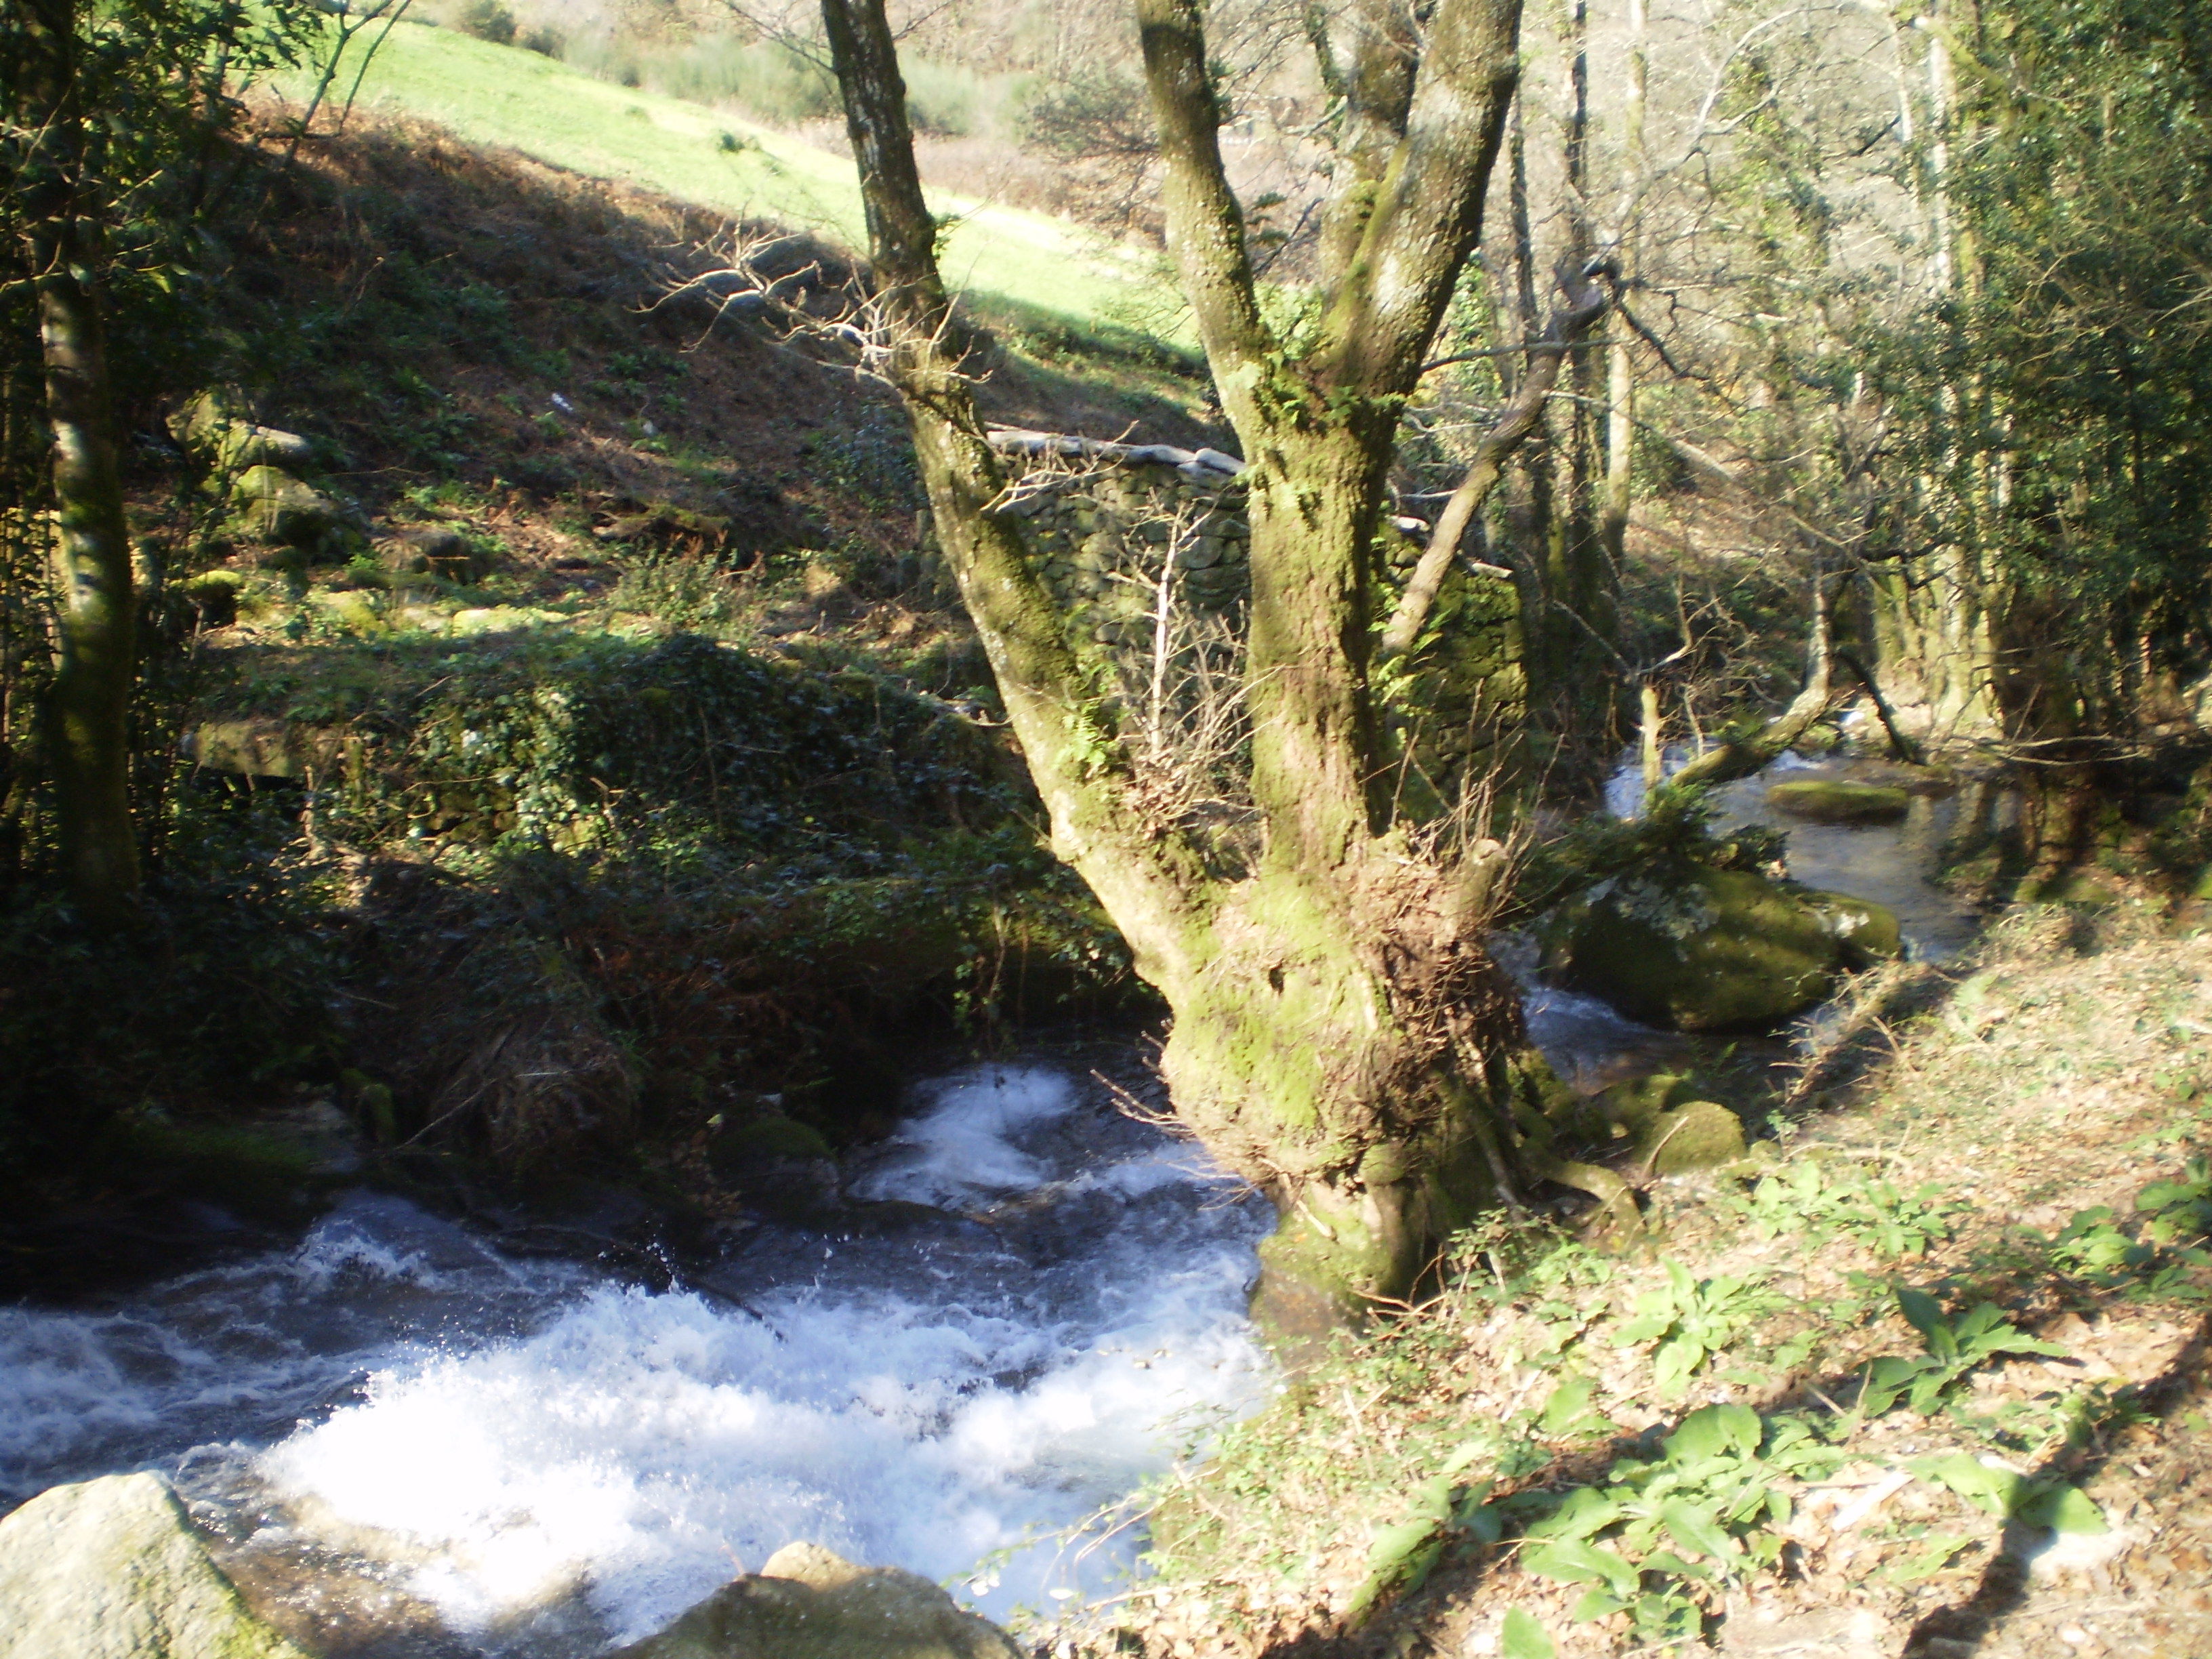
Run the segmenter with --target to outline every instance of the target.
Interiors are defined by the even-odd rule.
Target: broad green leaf
[[[1425,1518],[1397,1523],[1378,1530],[1370,1554],[1368,1576],[1353,1596],[1346,1615],[1355,1620],[1387,1591],[1401,1583],[1410,1589],[1419,1587],[1443,1553],[1443,1540],[1437,1536],[1436,1523]]]
[[[1507,1611],[1501,1627],[1500,1647],[1501,1659],[1555,1659],[1556,1648],[1540,1622],[1523,1608],[1516,1607]]]
[[[1540,1429],[1549,1438],[1565,1437],[1588,1413],[1595,1385],[1589,1378],[1577,1378],[1563,1382],[1552,1391],[1540,1411]]]
[[[1478,1543],[1485,1545],[1494,1544],[1502,1537],[1504,1528],[1504,1516],[1495,1505],[1480,1504],[1469,1508],[1463,1507],[1455,1510],[1455,1519],[1463,1530]]]
[[[1583,1540],[1563,1540],[1545,1545],[1522,1556],[1523,1568],[1541,1577],[1571,1583],[1602,1583],[1622,1597],[1636,1595],[1641,1582],[1638,1569],[1615,1553]]]
[[[1991,1468],[1962,1451],[1940,1456],[1917,1460],[1908,1466],[1916,1475],[1943,1485],[1975,1506],[2001,1518],[2012,1515],[2021,1497],[2024,1483],[2021,1476],[2008,1470]]]
[[[1954,1378],[1955,1372],[1939,1365],[1924,1370],[1913,1383],[1910,1391],[1908,1403],[1916,1413],[1926,1416],[1933,1413],[1944,1391]]]
[[[2100,1508],[2075,1485],[2059,1481],[2021,1498],[2015,1512],[2018,1519],[2029,1525],[2065,1534],[2095,1536],[2109,1533],[2109,1524]]]
[[[1894,1292],[1901,1314],[1925,1340],[1932,1340],[1933,1333],[1946,1328],[1941,1301],[1926,1292],[1899,1285]]]
[[[2064,1348],[2024,1334],[2005,1320],[2002,1311],[1990,1304],[1979,1304],[1959,1322],[1958,1332],[1961,1351],[1976,1362],[1996,1354],[2039,1354],[2064,1358]]]
[[[1669,1535],[1681,1547],[1722,1562],[1732,1561],[1736,1553],[1731,1538],[1717,1519],[1711,1508],[1677,1500],[1663,1505],[1660,1516]]]
[[[1553,1515],[1527,1528],[1527,1535],[1533,1539],[1569,1539],[1586,1537],[1621,1518],[1622,1507],[1595,1487],[1583,1486],[1574,1489]]]
[[[1913,1583],[1942,1570],[1959,1552],[1974,1541],[1969,1535],[1942,1534],[1928,1537],[1919,1549],[1885,1571],[1883,1577],[1899,1585]]]
[[[1653,1356],[1653,1376],[1655,1386],[1663,1397],[1674,1397],[1682,1393],[1705,1353],[1701,1345],[1686,1339],[1678,1339],[1662,1345]]]
[[[1492,1455],[1497,1449],[1497,1441],[1490,1436],[1479,1436],[1461,1443],[1442,1467],[1440,1474],[1447,1477],[1455,1476],[1473,1464]]]
[[[1857,1401],[1859,1412],[1868,1417],[1879,1416],[1888,1411],[1900,1396],[1928,1367],[1927,1360],[1892,1356],[1877,1358],[1869,1363]]]
[[[1618,1334],[1615,1346],[1622,1347],[1633,1346],[1658,1337],[1673,1328],[1676,1317],[1670,1309],[1662,1312],[1644,1314],[1626,1322]]]
[[[1409,1507],[1413,1515],[1433,1525],[1449,1519],[1451,1510],[1453,1484],[1449,1475],[1438,1474],[1416,1486],[1409,1495]]]
[[[1607,1589],[1595,1587],[1586,1592],[1577,1601],[1570,1614],[1571,1621],[1583,1623],[1610,1616],[1626,1609],[1629,1604]]]
[[[1671,1462],[1683,1465],[1730,1452],[1747,1457],[1756,1453],[1765,1430],[1758,1412],[1738,1403],[1708,1406],[1687,1414],[1662,1443]]]

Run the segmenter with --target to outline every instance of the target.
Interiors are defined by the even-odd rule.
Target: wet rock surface
[[[775,1553],[758,1574],[739,1577],[688,1611],[664,1632],[620,1650],[610,1659],[1019,1659],[1020,1650],[1005,1633],[983,1618],[960,1609],[943,1589],[918,1574],[897,1569],[860,1567],[817,1545],[796,1542]]]
[[[1881,906],[1784,885],[1757,873],[1676,861],[1617,877],[1565,908],[1551,925],[1545,966],[1567,987],[1601,997],[1632,1018],[1686,1031],[1758,1030],[1808,1009],[1832,994],[1842,971],[1896,951],[1897,923]]]
[[[1825,823],[1879,823],[1902,821],[1910,809],[1911,795],[1902,787],[1839,780],[1802,779],[1772,784],[1765,796],[1769,805],[1790,817]]]
[[[0,1522],[0,1656],[18,1659],[307,1659],[300,1650],[253,1615],[202,1544],[173,1490],[159,1476],[141,1473],[52,1488]]]

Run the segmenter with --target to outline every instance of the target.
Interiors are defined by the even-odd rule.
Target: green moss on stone
[[[1832,780],[1801,780],[1771,785],[1765,794],[1767,804],[1780,812],[1811,822],[1834,824],[1867,824],[1895,822],[1905,817],[1911,803],[1910,793],[1904,788]]]

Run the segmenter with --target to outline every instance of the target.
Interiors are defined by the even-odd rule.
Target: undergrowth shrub
[[[114,932],[83,928],[60,898],[31,885],[15,890],[0,916],[0,1187],[30,1168],[64,1171],[88,1154],[116,1116],[149,1103],[182,1118],[258,1093],[270,1094],[330,1069],[342,1037],[335,1007],[343,955],[324,888],[283,849],[291,826],[260,810],[187,799],[163,869],[131,926]]]

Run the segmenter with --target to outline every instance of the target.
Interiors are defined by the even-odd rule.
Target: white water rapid
[[[1273,1380],[1243,1313],[1269,1212],[1182,1145],[1115,1114],[1091,1085],[1041,1067],[979,1067],[932,1086],[895,1139],[848,1176],[854,1208],[818,1229],[762,1227],[695,1289],[653,1294],[574,1264],[517,1261],[399,1199],[356,1193],[288,1251],[183,1278],[97,1312],[0,1309],[0,1498],[15,1503],[52,1483],[127,1468],[160,1468],[244,1552],[343,1559],[349,1579],[430,1607],[463,1645],[405,1646],[404,1652],[580,1651],[642,1636],[790,1540],[812,1540],[856,1559],[916,1569],[991,1614],[1109,1592],[1130,1560],[1128,1536],[1081,1548],[1058,1536],[1260,1401]]]

